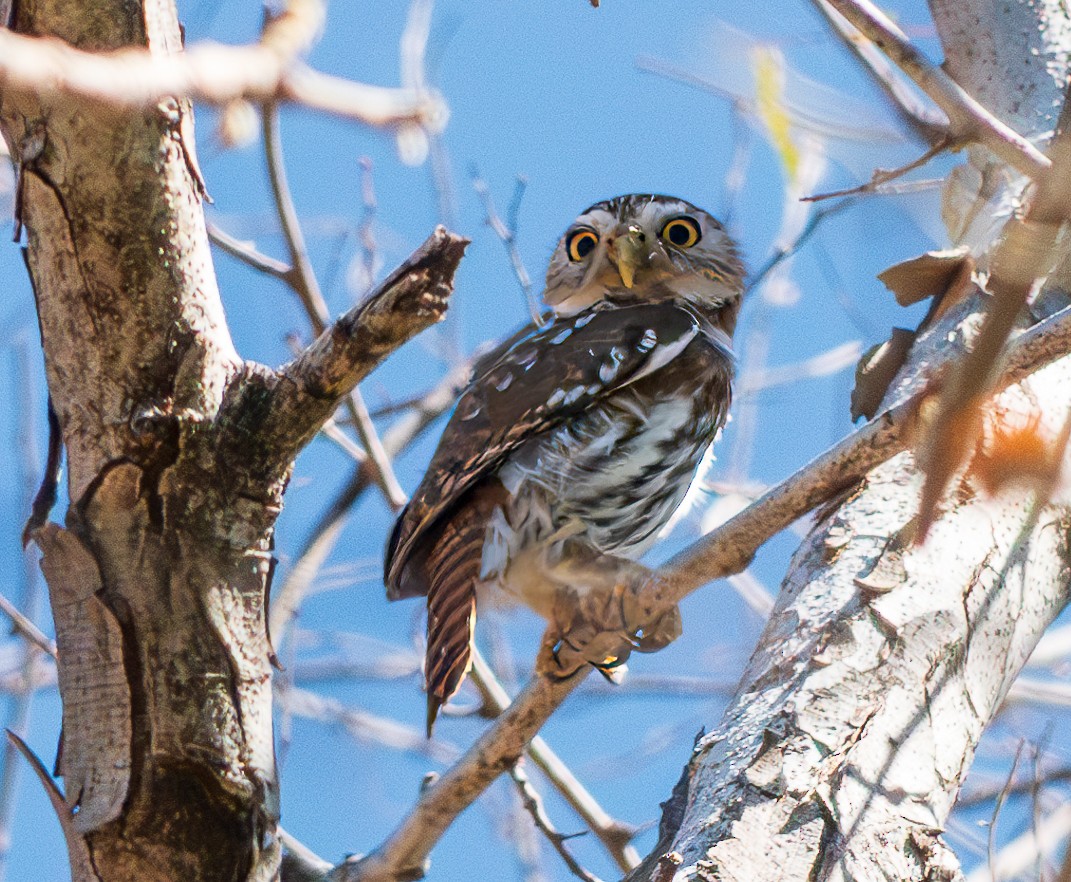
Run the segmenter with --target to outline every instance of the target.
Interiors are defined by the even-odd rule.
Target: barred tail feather
[[[427,570],[429,577],[427,639],[425,666],[425,687],[427,694],[427,731],[429,738],[440,707],[457,692],[471,666],[471,647],[476,618],[476,588],[480,574],[483,542],[487,524],[486,513],[480,505],[467,505],[444,526],[427,558]]]

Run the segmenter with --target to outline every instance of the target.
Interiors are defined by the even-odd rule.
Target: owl
[[[680,626],[676,609],[654,622],[636,621],[631,596],[651,575],[637,560],[655,541],[684,499],[698,466],[728,416],[733,368],[731,340],[742,296],[744,271],[734,244],[716,218],[684,200],[662,195],[626,195],[591,205],[566,229],[550,260],[543,298],[554,314],[548,324],[516,334],[479,361],[450,418],[424,479],[395,525],[386,553],[385,582],[390,599],[427,595],[428,610],[425,679],[428,735],[441,706],[456,692],[469,670],[477,607],[504,602],[523,602],[549,621],[539,667],[567,675],[589,661],[610,678],[631,650],[653,651],[679,636]]]

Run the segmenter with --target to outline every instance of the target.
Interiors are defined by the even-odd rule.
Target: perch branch
[[[699,587],[744,568],[762,544],[820,504],[862,479],[869,471],[906,448],[906,425],[919,406],[919,395],[894,406],[776,486],[743,511],[672,559],[638,597],[641,609],[653,619]],[[424,791],[413,811],[376,850],[363,859],[353,858],[337,867],[330,877],[333,882],[385,882],[420,877],[429,852],[450,824],[495,778],[513,764],[552,713],[585,678],[590,669],[582,669],[567,679],[559,679],[537,674],[498,719],[450,770]],[[1043,366],[1065,355],[1071,347],[1071,311],[1069,307],[1023,333],[1009,348],[1006,369],[999,386],[1011,386]]]
[[[914,47],[906,36],[890,19],[868,0],[825,0],[830,5],[878,47],[912,79],[949,117],[951,135],[958,140],[968,140],[980,143],[1005,162],[1031,178],[1037,178],[1051,165],[1050,161],[1026,139],[996,118],[972,97],[939,66],[932,63]]]

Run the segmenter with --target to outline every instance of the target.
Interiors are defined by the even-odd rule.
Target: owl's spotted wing
[[[495,469],[522,442],[557,425],[588,407],[592,402],[666,365],[702,332],[716,345],[728,345],[728,339],[688,310],[665,302],[610,308],[595,308],[558,321],[519,340],[511,340],[482,360],[477,375],[460,398],[421,485],[397,523],[386,553],[386,583],[391,600],[426,593],[427,585],[407,572],[407,563],[419,539],[447,513],[475,483]]]

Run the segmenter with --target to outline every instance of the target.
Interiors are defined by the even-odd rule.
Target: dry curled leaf
[[[865,353],[856,368],[855,383],[850,399],[851,417],[853,421],[863,417],[870,419],[874,417],[891,383],[903,365],[916,337],[916,332],[901,328],[893,328],[890,339],[872,348]]]
[[[965,246],[954,249],[929,252],[891,266],[876,276],[894,294],[899,305],[906,307],[930,297],[942,295],[949,290],[966,265],[969,275],[974,267],[974,261]]]

